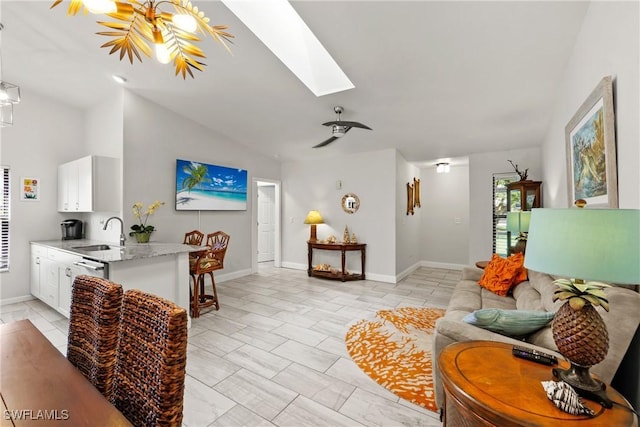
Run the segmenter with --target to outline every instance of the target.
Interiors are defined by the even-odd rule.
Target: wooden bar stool
[[[183,240],[183,244],[194,246],[201,246],[204,238],[204,234],[198,230],[193,230],[186,233]],[[193,281],[194,287],[196,286],[195,266],[202,251],[201,250],[197,250],[189,253],[190,281]],[[194,292],[191,288],[191,283],[190,285],[190,301],[192,301]],[[206,249],[204,246],[202,249]],[[192,310],[190,314],[193,314]]]
[[[228,246],[230,236],[222,231],[218,231],[207,235],[206,245],[203,250],[197,252],[197,258],[194,257],[194,261],[190,263],[190,273],[193,280],[193,289],[191,307],[191,316],[195,318],[199,317],[200,313],[200,309],[213,306],[218,311],[220,307],[213,272],[224,268],[224,259]],[[207,275],[211,278],[212,294],[205,293],[205,278]]]

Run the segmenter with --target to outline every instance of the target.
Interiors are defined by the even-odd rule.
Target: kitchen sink
[[[72,249],[80,250],[85,251],[101,251],[110,250],[111,246],[103,244],[96,244],[98,245],[94,245],[82,246],[72,247]]]

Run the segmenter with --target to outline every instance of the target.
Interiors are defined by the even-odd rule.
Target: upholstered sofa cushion
[[[491,308],[476,310],[466,315],[463,319],[464,322],[495,332],[512,337],[523,337],[532,333],[547,325],[553,318],[555,313],[536,310],[506,310]]]

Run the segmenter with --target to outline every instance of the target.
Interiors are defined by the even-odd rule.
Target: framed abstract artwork
[[[575,114],[565,128],[567,164],[568,202],[570,208],[574,202],[581,199],[587,201],[587,207],[603,207],[618,208],[617,171],[615,129],[615,123],[613,107],[613,85],[611,76],[605,76]]]

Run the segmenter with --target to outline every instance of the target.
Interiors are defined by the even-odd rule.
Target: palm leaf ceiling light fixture
[[[195,33],[208,34],[230,51],[225,41],[229,41],[234,36],[224,31],[229,27],[222,25],[210,26],[208,17],[188,0],[148,0],[144,1],[130,0],[70,0],[67,15],[76,15],[81,9],[96,14],[104,14],[116,20],[111,22],[98,21],[98,23],[112,30],[96,33],[113,38],[100,47],[111,47],[110,54],[120,51],[120,60],[127,56],[132,64],[134,55],[142,63],[141,52],[148,57],[153,56],[150,44],[155,45],[156,59],[161,63],[166,64],[173,61],[176,75],[181,74],[184,80],[187,73],[193,78],[192,69],[203,71],[206,65],[196,58],[206,58],[204,52],[193,43],[201,40]],[[162,11],[161,6],[172,5],[174,13]],[[51,8],[60,4],[63,0],[55,0]]]

